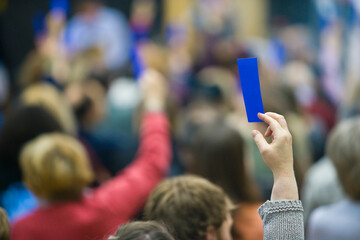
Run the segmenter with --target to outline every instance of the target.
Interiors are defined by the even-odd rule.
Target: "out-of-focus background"
[[[13,207],[15,197],[19,198],[16,184],[22,180],[17,161],[20,145],[37,135],[29,130],[38,132],[56,129],[78,137],[87,149],[97,180],[94,186],[100,185],[129,163],[133,158],[138,145],[138,128],[141,109],[141,97],[139,93],[138,80],[144,69],[152,68],[162,73],[168,81],[170,92],[167,103],[167,112],[172,124],[173,156],[171,175],[179,175],[186,171],[190,147],[195,131],[200,126],[220,121],[225,122],[239,131],[247,142],[247,166],[265,198],[269,197],[272,184],[272,175],[263,162],[250,134],[253,128],[265,130],[266,126],[260,123],[252,124],[247,122],[239,81],[236,58],[258,57],[260,80],[265,111],[278,112],[286,117],[294,138],[295,171],[306,209],[305,219],[316,204],[307,191],[311,191],[304,180],[310,167],[323,160],[327,135],[339,119],[357,115],[360,109],[360,1],[354,0],[171,0],[0,0],[0,128],[0,186],[2,206],[7,208],[11,221],[17,218],[21,208],[32,208],[36,201],[29,201]],[[22,109],[30,106],[40,106],[50,112],[49,119],[32,119],[40,114],[34,110]],[[333,190],[335,200],[342,197],[340,190]],[[18,209],[12,216],[11,207]],[[13,119],[4,125],[4,119]],[[28,195],[20,197],[31,199]]]

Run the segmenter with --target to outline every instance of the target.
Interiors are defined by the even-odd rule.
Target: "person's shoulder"
[[[352,214],[348,212],[354,212],[352,211],[356,210],[360,211],[360,205],[357,206],[359,207],[354,209],[353,204],[347,199],[342,201],[328,205],[319,207],[314,210],[310,216],[309,225],[315,228],[321,228],[321,226],[326,226],[326,228],[328,228],[333,224],[337,224],[340,219],[347,220],[345,219],[350,219]]]
[[[320,207],[314,210],[310,217],[308,228],[308,238],[312,240],[313,239],[319,240],[326,239],[328,240],[333,239],[359,239],[360,234],[358,226],[358,217],[360,210],[360,204],[355,205],[349,200],[345,200],[329,205]]]
[[[21,235],[27,232],[31,232],[36,226],[36,224],[34,227],[35,221],[34,220],[36,213],[35,215],[36,210],[35,212],[29,214],[15,221],[11,226],[11,234],[14,235],[14,234],[17,235],[21,234]]]
[[[319,218],[323,220],[337,213],[343,204],[342,200],[341,202],[339,202],[323,206],[321,206],[315,209],[311,215],[311,218],[316,219],[318,219]]]
[[[243,209],[252,210],[256,210],[257,213],[257,209],[264,203],[258,202],[241,202],[239,205],[240,208]]]

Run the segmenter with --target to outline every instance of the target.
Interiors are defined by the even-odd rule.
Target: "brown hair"
[[[187,170],[192,174],[196,174],[203,177],[220,186],[228,194],[232,201],[237,202],[245,201],[252,202],[260,201],[260,193],[255,184],[247,172],[245,161],[244,159],[245,143],[241,135],[236,130],[229,127],[222,123],[216,123],[202,128],[195,136],[190,146],[191,161],[188,162]]]
[[[21,95],[21,99],[24,105],[29,106],[41,106],[49,112],[60,124],[65,132],[71,135],[76,135],[76,122],[72,110],[70,106],[63,95],[53,86],[47,83],[38,83],[32,85],[28,87],[23,91]]]
[[[10,226],[8,218],[6,213],[4,209],[0,207],[0,240],[10,240]]]
[[[82,191],[93,179],[93,173],[86,155],[85,151],[80,143],[72,137],[56,133],[51,134],[45,134],[38,137],[26,145],[22,151],[20,158],[20,162],[23,173],[24,182],[38,197],[42,197],[52,202],[71,200],[75,200],[81,197]]]
[[[154,220],[165,223],[174,237],[179,240],[204,240],[207,227],[212,226],[216,229],[220,228],[229,210],[229,204],[230,202],[221,188],[200,177],[190,176],[181,176],[165,180],[159,184],[151,194],[145,208],[145,217],[150,220]]]
[[[120,226],[114,236],[110,236],[108,240],[174,240],[174,239],[163,225],[155,221],[149,221],[145,222],[139,221],[134,221],[136,222],[131,222]]]
[[[341,184],[344,190],[349,197],[356,201],[360,201],[360,131],[360,119],[358,116],[357,118],[349,119],[342,122],[336,127],[330,135],[329,140],[327,146],[327,154],[332,161],[337,171],[338,176]]]

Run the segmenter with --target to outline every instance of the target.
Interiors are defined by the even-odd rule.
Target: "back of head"
[[[137,221],[135,222],[131,222],[123,225],[119,227],[119,228],[114,236],[109,237],[109,240],[174,240],[174,239],[166,229],[165,227],[158,223],[154,221],[150,221],[146,222]]]
[[[334,129],[329,138],[327,146],[327,154],[334,164],[341,184],[346,194],[351,198],[356,201],[360,201],[360,132],[360,118],[358,117],[343,121]]]
[[[55,134],[44,134],[33,140],[25,146],[21,154],[20,162],[23,173],[24,182],[36,196],[43,198],[51,202],[55,202],[72,200],[76,200],[80,198],[83,190],[93,179],[93,173],[84,150],[80,143],[75,139],[69,136],[53,133]]]
[[[234,202],[249,201],[255,201],[259,200],[259,194],[253,181],[248,174],[245,161],[245,142],[239,132],[232,128],[227,126],[223,123],[216,123],[202,128],[195,136],[190,146],[190,154],[191,158],[188,162],[187,171],[192,174],[196,174],[201,176],[222,187],[222,188],[230,197]]]
[[[154,220],[165,223],[174,237],[179,240],[201,240],[205,239],[207,228],[211,226],[218,230],[228,214],[229,208],[229,202],[224,192],[217,186],[211,183],[205,179],[193,176],[181,176],[165,180],[159,184],[151,194],[145,208],[145,217],[150,220]]]
[[[5,189],[13,182],[21,181],[21,173],[19,163],[18,164],[21,149],[25,144],[27,142],[40,135],[40,134],[52,132],[61,132],[62,130],[60,125],[53,116],[40,106],[28,106],[24,107],[21,107],[9,113],[2,127],[0,134],[0,158],[1,164],[0,171],[1,169],[0,178],[0,189]]]
[[[10,226],[8,218],[6,212],[0,206],[0,240],[10,240]]]
[[[65,132],[72,135],[76,135],[76,124],[74,116],[70,106],[64,96],[53,86],[49,84],[45,83],[37,83],[26,88],[21,95],[21,99],[24,105],[34,106],[41,106],[45,108],[60,124]]]
[[[221,67],[207,67],[199,72],[197,76],[199,81],[202,85],[204,87],[210,88],[214,87],[219,90],[220,97],[220,101],[227,110],[234,110],[234,104],[233,100],[236,99],[236,93],[237,95],[236,88],[237,90],[236,84],[236,80],[232,72],[225,68]]]

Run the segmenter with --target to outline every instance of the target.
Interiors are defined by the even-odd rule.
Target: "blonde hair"
[[[338,176],[341,184],[346,194],[352,199],[356,201],[360,201],[360,131],[360,117],[354,117],[356,118],[349,119],[342,122],[336,127],[330,135],[327,145],[327,154],[332,161],[337,171]]]
[[[21,95],[21,99],[25,105],[39,105],[44,107],[60,124],[65,132],[72,135],[76,135],[76,125],[74,117],[70,106],[66,100],[56,88],[49,84],[45,83],[39,83],[28,87]]]
[[[4,209],[0,207],[0,240],[10,240],[10,226],[8,218],[6,213]]]
[[[26,185],[39,197],[44,198],[50,201],[55,201],[74,200],[80,197],[84,188],[93,180],[93,173],[84,149],[80,143],[72,137],[57,133],[42,135],[33,140],[23,148],[20,158],[20,163],[23,174],[23,178]]]

